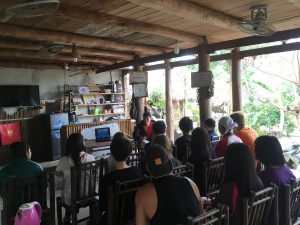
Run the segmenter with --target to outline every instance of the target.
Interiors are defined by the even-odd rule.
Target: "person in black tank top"
[[[170,159],[164,147],[157,145],[152,145],[146,154],[146,163],[149,173],[153,178],[153,182],[146,185],[138,191],[135,199],[136,209],[136,225],[143,225],[147,224],[154,225],[174,225],[185,224],[188,216],[197,216],[201,213],[202,206],[200,202],[200,196],[198,188],[194,182],[185,177],[178,177],[172,174],[173,167]]]

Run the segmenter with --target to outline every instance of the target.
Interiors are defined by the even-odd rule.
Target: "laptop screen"
[[[106,141],[110,140],[111,136],[110,135],[110,128],[96,128],[95,130],[96,142]]]

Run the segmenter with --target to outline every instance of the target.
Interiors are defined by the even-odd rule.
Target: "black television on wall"
[[[40,103],[40,99],[39,86],[37,85],[0,85],[0,107],[10,107],[27,106],[36,107],[41,105]]]

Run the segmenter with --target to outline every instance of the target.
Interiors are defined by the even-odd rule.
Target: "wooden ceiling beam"
[[[55,15],[62,16],[66,17],[70,19],[75,19],[80,21],[89,23],[94,24],[98,24],[114,26],[118,26],[124,28],[129,31],[149,34],[153,34],[170,38],[181,41],[184,41],[196,44],[200,44],[203,43],[204,38],[198,35],[187,32],[174,29],[158,25],[135,20],[131,19],[124,18],[104,13],[99,13],[95,11],[90,10],[79,7],[63,4],[61,4],[58,10],[53,14]]]
[[[14,49],[8,49],[0,48],[0,57],[19,58],[35,59],[40,60],[44,60],[45,62],[50,61],[62,61],[68,63],[68,62],[72,62],[72,56],[63,55],[47,56],[40,56],[36,54],[38,53],[34,51],[22,50],[22,51]],[[102,65],[109,65],[114,63],[114,61],[106,60],[106,59],[87,57],[80,57],[82,58],[78,58],[78,62],[85,63],[90,63]]]
[[[5,68],[19,68],[38,69],[64,69],[64,64],[56,64],[38,63],[23,62],[9,61],[5,61],[1,60],[0,63],[0,67]],[[69,70],[91,70],[95,69],[91,66],[77,65],[79,66],[72,65],[68,65]]]
[[[103,39],[101,38],[83,35],[71,33],[54,31],[51,30],[35,29],[18,26],[4,24],[0,24],[0,37],[13,38],[25,40],[32,40],[33,38],[38,41],[49,41],[60,42],[64,43],[69,44],[75,43],[77,45],[87,47],[97,47],[107,49],[112,49],[122,51],[136,52],[141,53],[154,54],[158,54],[167,51],[171,51],[171,48],[153,46],[145,45],[141,44],[129,43],[115,41]]]
[[[115,58],[125,60],[129,60],[134,58],[134,55],[129,53],[125,53],[112,51],[98,49],[92,48],[94,49],[79,47],[77,47],[78,51],[81,55],[95,56],[104,57]],[[26,50],[32,50],[37,51],[43,47],[42,43],[29,41],[15,40],[0,39],[0,48],[8,48]],[[64,46],[64,47],[61,51],[61,53],[70,53],[71,55],[72,50],[72,46]]]
[[[146,7],[152,8],[168,14],[179,16],[179,17],[192,20],[193,21],[197,21],[202,24],[207,23],[224,28],[232,30],[239,30],[240,19],[225,14],[201,5],[195,3],[187,0],[128,0],[129,2],[137,4]]]
[[[270,36],[255,36],[237,39],[229,41],[222,42],[210,44],[207,47],[208,53],[212,53],[218,50],[231,49],[236,47],[240,47],[253,45],[258,44],[269,43],[279,41],[283,41],[291,39],[300,37],[300,28],[296,29],[277,32]],[[185,56],[190,55],[197,54],[198,50],[198,47],[194,47],[192,48],[184,49],[180,51],[177,55],[173,52],[157,55],[140,58],[141,65],[142,64],[148,63]],[[298,44],[292,45],[288,44],[278,47],[266,48],[262,48],[255,50],[249,50],[241,53],[244,57],[259,55],[261,55],[263,50],[265,54],[275,53],[278,52],[283,52],[285,48],[288,51],[294,50],[298,50]],[[97,71],[98,73],[127,67],[134,66],[134,61],[130,60],[112,65],[109,65],[98,69]],[[212,56],[212,60],[219,61],[224,60],[231,56],[222,55],[220,56]]]

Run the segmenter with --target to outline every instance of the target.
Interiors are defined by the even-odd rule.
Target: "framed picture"
[[[73,104],[76,105],[84,104],[82,99],[81,96],[74,96],[73,99]]]
[[[148,97],[147,84],[133,84],[133,89],[134,97]]]
[[[96,100],[94,95],[83,95],[83,99],[85,104],[97,104]]]

